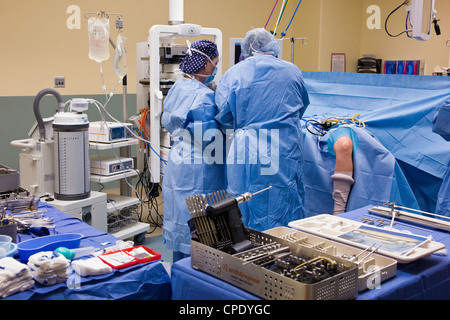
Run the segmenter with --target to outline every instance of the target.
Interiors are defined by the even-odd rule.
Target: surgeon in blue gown
[[[434,116],[433,121],[433,131],[441,136],[447,141],[450,141],[450,100],[447,100],[439,107]],[[450,163],[444,177],[438,194],[435,212],[436,214],[450,217]]]
[[[227,190],[232,197],[247,192],[256,192],[272,185],[272,188],[256,195],[249,201],[239,205],[245,226],[259,231],[278,226],[285,226],[291,221],[304,218],[304,187],[302,178],[303,137],[299,120],[310,102],[300,69],[292,63],[276,58],[281,49],[272,34],[262,28],[258,28],[248,31],[241,45],[242,53],[246,59],[231,67],[222,77],[217,88],[215,99],[219,112],[216,118],[226,136],[227,158],[226,156]]]
[[[190,254],[190,232],[187,221],[191,218],[184,198],[199,194],[207,194],[224,188],[223,141],[216,140],[220,147],[204,152],[216,139],[224,139],[218,127],[215,118],[217,111],[214,100],[214,92],[204,84],[211,82],[217,70],[216,66],[219,60],[219,53],[215,44],[208,40],[198,40],[189,45],[188,51],[179,66],[184,75],[178,79],[170,90],[164,102],[164,110],[161,123],[172,135],[173,145],[169,153],[169,157],[162,184],[162,191],[164,207],[163,239],[168,249],[174,251],[174,262]]]

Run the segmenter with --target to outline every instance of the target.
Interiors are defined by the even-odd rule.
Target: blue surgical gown
[[[217,111],[214,101],[214,92],[199,81],[180,77],[175,83],[166,96],[164,103],[164,111],[162,116],[161,123],[171,134],[174,142],[169,153],[169,158],[162,182],[162,191],[164,207],[163,239],[168,249],[190,255],[190,232],[187,221],[191,218],[184,198],[194,195],[205,194],[224,189],[223,142],[223,136],[218,128],[215,118]],[[214,148],[214,140],[218,145]]]
[[[301,71],[297,66],[269,55],[256,54],[230,68],[221,79],[217,88],[215,100],[219,112],[216,118],[226,135],[227,155],[226,161],[227,181],[227,190],[232,197],[247,192],[253,193],[272,185],[270,190],[257,194],[249,201],[239,205],[244,225],[258,231],[278,226],[285,226],[291,221],[304,218],[304,187],[302,179],[303,136],[301,130],[300,119],[309,103],[309,99]]]

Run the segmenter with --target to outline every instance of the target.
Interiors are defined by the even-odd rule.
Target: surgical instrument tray
[[[358,265],[354,262],[338,257],[295,243],[250,229],[246,229],[246,237],[252,244],[254,248],[235,254],[230,254],[201,243],[195,240],[191,240],[191,261],[192,267],[216,277],[265,299],[272,300],[337,300],[352,299],[356,297],[358,292]]]
[[[363,223],[341,217],[327,214],[318,215],[290,222],[289,226],[298,230],[363,249],[366,249],[373,244],[383,244],[377,251],[378,253],[392,258],[396,260],[400,263],[408,263],[429,255],[446,247],[443,244],[432,240],[431,238],[379,227],[369,226]]]
[[[231,197],[224,191],[219,191],[207,196],[203,194],[191,196],[185,199],[192,219],[188,222],[191,232],[191,261],[192,267],[212,275],[265,299],[295,300],[318,299],[351,299],[356,297],[358,292],[358,264],[352,261],[325,252],[244,227],[242,221],[238,204],[247,201],[266,188],[256,193],[245,193],[237,197]]]
[[[344,244],[290,228],[286,227],[277,227],[263,232],[291,242],[297,243],[332,255],[341,257],[350,261],[354,261],[358,266],[358,291],[361,292],[367,289],[372,289],[378,287],[380,283],[395,276],[397,268],[397,260],[376,253],[375,247],[368,250],[363,250]]]

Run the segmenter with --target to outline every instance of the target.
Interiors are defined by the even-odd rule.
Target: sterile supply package
[[[11,257],[6,257],[1,259],[0,260],[0,298],[4,298],[16,293],[22,292],[28,290],[34,286],[34,281],[29,267],[24,264],[19,262]]]
[[[138,259],[144,259],[152,257],[156,255],[151,253],[152,252],[149,252],[142,247],[138,247],[128,252],[128,253]]]
[[[75,272],[81,276],[85,277],[88,276],[96,276],[110,273],[112,272],[112,268],[106,264],[101,260],[97,257],[87,259],[83,260],[76,260],[72,261],[72,267]]]
[[[111,254],[102,255],[102,259],[107,263],[114,267],[118,267],[122,265],[125,265],[135,260],[135,258],[121,251],[116,251],[118,252],[109,253]]]
[[[150,248],[143,246],[138,246],[110,252],[96,256],[102,261],[114,269],[120,269],[138,264],[154,261],[161,259],[161,254],[157,252]]]
[[[41,284],[48,286],[64,282],[68,279],[69,273],[70,260],[67,259],[62,255],[56,252],[50,251],[45,251],[43,252],[39,252],[31,256],[30,257],[27,264],[30,269],[34,279]]]

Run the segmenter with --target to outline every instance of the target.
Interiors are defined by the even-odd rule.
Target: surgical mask
[[[211,75],[196,74],[192,74],[196,76],[204,77],[206,78],[203,83],[205,84],[209,83],[213,81],[217,73],[217,65],[208,57],[207,57],[210,62],[215,66],[215,68],[212,73]]]
[[[209,83],[213,81],[217,73],[217,66],[216,66],[212,74],[206,78],[204,82],[202,83]]]

